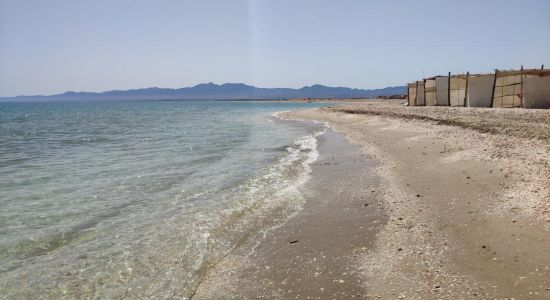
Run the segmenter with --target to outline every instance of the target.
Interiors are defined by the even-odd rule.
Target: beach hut
[[[424,80],[424,84],[425,104],[427,106],[435,106],[436,104],[436,81],[434,76],[433,78],[429,78]]]
[[[539,69],[525,69],[504,71],[496,70],[494,74],[477,74],[453,75],[449,72],[448,76],[437,76],[425,79],[408,84],[409,106],[429,106],[478,107],[493,107],[500,108],[511,107],[534,108],[550,108],[550,69],[544,69],[544,65]]]
[[[526,76],[523,81],[523,101],[525,108],[550,108],[550,70],[541,70],[535,75],[531,74]]]
[[[416,82],[412,83],[409,83],[408,86],[408,105],[411,106],[415,106],[416,104]]]
[[[424,82],[425,81],[417,81],[416,84],[416,102],[415,106],[424,106],[425,104]]]
[[[466,91],[467,75],[455,75],[450,77],[449,88],[449,100],[450,106],[465,106]]]
[[[449,106],[449,81],[450,77],[448,76],[439,76],[435,78],[435,84],[436,98],[435,105],[440,106]]]
[[[550,70],[546,69],[528,69],[526,70],[522,68],[521,70],[500,71],[496,69],[494,84],[492,102],[492,107],[522,107],[533,108],[546,106],[547,96],[546,90],[548,86],[546,77],[550,76]],[[529,103],[524,101],[525,94],[529,99]]]
[[[495,74],[484,74],[482,75],[469,75],[467,79],[466,98],[468,108],[469,107],[491,107],[491,101],[493,90],[493,85],[495,81]]]

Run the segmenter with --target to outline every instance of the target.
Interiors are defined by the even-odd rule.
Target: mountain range
[[[91,100],[242,100],[248,99],[255,100],[280,99],[305,98],[374,98],[380,96],[387,96],[407,93],[406,86],[386,87],[388,88],[366,90],[341,87],[330,87],[317,84],[296,89],[290,88],[260,88],[240,83],[227,83],[219,85],[212,83],[200,84],[195,86],[175,89],[154,87],[148,88],[125,90],[114,90],[103,92],[75,92],[71,91],[60,94],[44,96],[43,95],[29,96],[21,96],[0,98],[0,101],[50,101],[61,100],[68,101]]]

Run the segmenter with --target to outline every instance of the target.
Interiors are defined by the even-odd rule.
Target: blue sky
[[[331,86],[346,86],[358,88],[376,88],[399,85],[422,77],[453,72],[488,72],[496,68],[540,67],[542,63],[550,67],[550,1],[539,0],[507,1],[420,1],[351,1],[246,0],[146,1],[0,0],[0,96],[51,94],[67,91],[97,91],[138,88],[155,86],[176,88],[206,82],[241,82],[262,87],[298,87],[318,83]]]

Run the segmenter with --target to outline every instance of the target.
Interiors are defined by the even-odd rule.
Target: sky
[[[59,0],[0,0],[0,96],[54,94],[69,91],[100,91],[152,87],[179,88],[208,82],[221,83],[244,83],[261,87],[299,87],[315,84],[369,89],[401,85],[428,76],[469,71],[473,73],[488,72],[498,69],[539,68],[543,63],[550,68],[550,0],[520,0],[406,1],[345,0],[339,1],[317,0],[210,0],[182,1],[97,0],[89,1]]]

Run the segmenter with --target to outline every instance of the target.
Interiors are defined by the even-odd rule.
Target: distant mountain
[[[405,86],[387,87],[388,88],[367,90],[342,87],[330,87],[319,85],[306,86],[299,89],[285,88],[260,88],[240,83],[227,83],[219,85],[212,83],[207,83],[190,87],[175,89],[154,87],[150,88],[123,90],[115,90],[97,93],[93,92],[75,92],[71,91],[61,94],[46,96],[21,96],[0,98],[0,101],[43,101],[64,100],[68,101],[95,100],[232,100],[249,99],[253,100],[276,99],[305,98],[372,98],[380,96],[388,96],[398,94],[406,94],[407,90]]]

